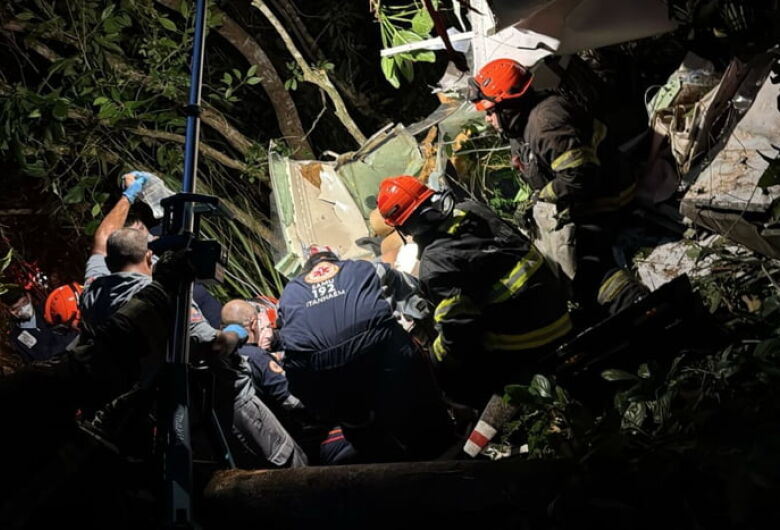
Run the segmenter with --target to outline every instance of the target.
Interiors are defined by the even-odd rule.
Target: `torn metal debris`
[[[708,153],[701,164],[687,179],[692,182],[680,205],[680,212],[697,224],[725,236],[767,256],[780,258],[780,230],[777,208],[780,191],[780,130],[777,125],[780,114],[780,84],[775,76],[769,75],[770,69],[779,61],[776,50],[763,55],[760,62],[754,63],[744,81],[731,100],[726,112],[737,113],[747,110],[730,133],[724,133],[723,140]]]

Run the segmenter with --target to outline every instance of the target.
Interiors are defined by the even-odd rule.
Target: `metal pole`
[[[188,113],[186,125],[186,132],[184,168],[182,187],[182,193],[195,193],[195,176],[197,169],[200,122],[200,110],[202,86],[202,76],[205,42],[206,4],[205,0],[196,0],[196,12],[193,51],[191,66],[191,77],[188,106]]]
[[[189,326],[192,291],[192,283],[183,284],[176,296],[173,330],[168,342],[167,371],[163,397],[166,401],[164,427],[163,485],[166,504],[165,521],[170,528],[192,528],[192,499],[193,479],[190,422],[190,406],[188,366],[189,358]],[[194,193],[198,159],[202,73],[204,55],[206,16],[206,0],[196,0],[195,32],[191,68],[191,77],[187,115],[184,166],[182,188],[182,193]],[[194,237],[194,203],[186,203],[181,213],[184,218],[173,223],[177,232]]]

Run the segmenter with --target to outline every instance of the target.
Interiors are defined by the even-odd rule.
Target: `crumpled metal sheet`
[[[405,174],[414,175],[421,169],[423,162],[418,144],[413,135],[409,133],[403,125],[398,124],[389,131],[383,130],[373,136],[357,151],[340,157],[336,171],[353,198],[364,218],[368,219],[371,210],[376,207],[376,197],[381,181],[388,177]]]
[[[774,257],[780,257],[780,237],[766,228],[773,222],[773,212],[780,200],[780,184],[776,184],[772,178],[766,178],[780,162],[780,129],[777,125],[780,120],[780,84],[772,82],[772,76],[767,75],[770,62],[753,68],[764,68],[764,78],[752,104],[725,141],[706,156],[711,162],[703,164],[681,202],[680,212],[698,224],[728,237],[764,254]],[[750,103],[744,97],[741,90],[732,100],[732,106]],[[752,84],[756,82],[749,75],[744,84]],[[778,60],[776,55],[770,57],[772,62]]]
[[[295,161],[286,159],[275,153],[269,153],[269,168],[275,192],[274,196],[279,214],[287,253],[275,266],[285,276],[293,276],[303,264],[304,251],[310,244],[325,244],[334,248],[342,257],[352,259],[370,258],[373,254],[354,243],[357,239],[368,236],[368,228],[356,204],[346,187],[337,174],[334,162],[306,161]]]
[[[681,275],[686,274],[691,278],[709,274],[712,258],[698,259],[698,247],[708,247],[721,237],[714,235],[698,244],[688,240],[682,240],[658,245],[646,258],[633,260],[636,267],[637,274],[642,283],[653,291]]]
[[[400,124],[380,130],[356,151],[339,155],[335,161],[297,161],[286,158],[273,151],[269,152],[269,167],[276,206],[287,252],[277,261],[276,268],[287,277],[294,275],[302,265],[304,249],[313,243],[328,245],[337,249],[342,257],[354,259],[372,259],[372,252],[354,243],[358,239],[369,236],[368,221],[370,213],[376,206],[376,197],[381,181],[385,178],[404,174],[419,175],[425,162],[415,135],[437,125],[436,165],[428,181],[436,189],[442,188],[438,178],[443,174],[447,159],[444,150],[444,143],[451,141],[464,124],[481,116],[471,104],[453,101],[442,105],[426,119],[406,127]]]
[[[471,12],[469,16],[476,34],[472,40],[474,69],[478,69],[490,60],[504,57],[513,59],[527,66],[532,66],[548,55],[555,53],[562,55],[638,39],[674,30],[677,26],[676,22],[669,20],[667,5],[657,0],[560,0],[525,2],[513,0],[501,0],[493,2],[492,11],[485,0],[472,1],[471,5],[482,13]],[[535,49],[540,42],[544,46]]]
[[[778,103],[780,96],[780,84],[773,83],[768,75],[763,80],[761,87],[748,111],[744,115],[728,138],[725,144],[718,152],[709,155],[711,162],[702,169],[683,200],[697,206],[703,206],[729,210],[754,212],[767,210],[780,196],[780,185],[759,189],[759,180],[769,166],[771,160],[777,158],[780,152],[780,129],[778,125],[780,114]]]

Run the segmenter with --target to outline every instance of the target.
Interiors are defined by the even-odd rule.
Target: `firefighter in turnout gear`
[[[387,224],[414,238],[421,249],[420,278],[424,292],[435,306],[434,320],[438,334],[432,346],[432,355],[439,366],[445,391],[458,401],[481,408],[493,392],[502,392],[503,385],[532,375],[537,361],[568,334],[572,327],[563,290],[540,252],[516,229],[501,219],[486,206],[471,200],[456,203],[448,193],[436,193],[411,176],[387,178],[382,182],[377,200],[379,209]]]
[[[535,191],[536,202],[533,211],[537,244],[545,254],[559,265],[562,273],[570,280],[573,298],[582,308],[589,324],[622,309],[647,293],[647,289],[627,271],[618,267],[612,253],[612,246],[627,206],[634,200],[636,181],[631,172],[618,170],[617,151],[607,135],[607,127],[585,108],[574,95],[562,91],[542,92],[531,89],[532,73],[511,59],[499,59],[486,64],[470,82],[470,99],[478,110],[486,111],[486,121],[509,139],[513,165]]]

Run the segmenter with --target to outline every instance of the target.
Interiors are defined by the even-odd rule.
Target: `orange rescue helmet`
[[[402,226],[417,209],[421,205],[434,194],[434,190],[424,185],[414,177],[406,175],[385,178],[381,183],[379,193],[377,197],[377,207],[387,225],[394,227]]]
[[[475,109],[481,111],[485,110],[484,101],[489,101],[497,104],[503,101],[520,97],[527,92],[531,84],[533,77],[532,73],[516,61],[509,59],[496,59],[484,65],[474,77],[469,79],[469,100],[475,104]]]
[[[64,325],[77,329],[80,319],[79,300],[80,296],[83,291],[83,286],[75,282],[58,287],[53,290],[47,298],[44,307],[44,318],[48,324],[53,326]]]

